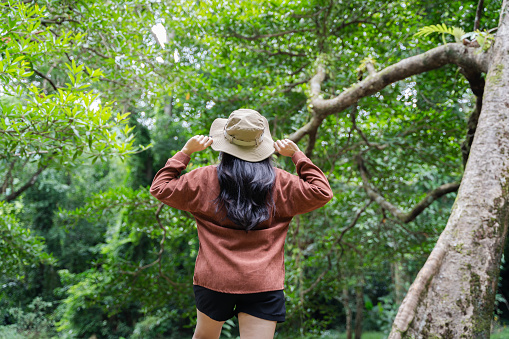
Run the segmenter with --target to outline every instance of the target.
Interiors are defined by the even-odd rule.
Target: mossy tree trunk
[[[498,29],[486,78],[482,109],[462,181],[449,220],[434,249],[409,290],[398,312],[389,338],[489,338],[500,264],[509,221],[509,0],[504,0]]]

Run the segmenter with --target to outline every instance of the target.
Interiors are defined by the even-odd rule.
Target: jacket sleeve
[[[189,156],[181,152],[177,152],[173,157],[168,160],[163,168],[158,171],[154,178],[149,192],[156,198],[162,202],[172,207],[182,210],[192,212],[196,209],[199,202],[200,179],[197,175],[198,169],[180,176],[181,172],[186,168],[190,160]]]
[[[283,217],[306,213],[323,206],[332,199],[333,193],[327,179],[321,170],[300,150],[292,156],[292,160],[296,166],[297,176],[281,170],[278,177],[279,181],[276,185],[276,190],[273,195],[276,200],[276,213]]]

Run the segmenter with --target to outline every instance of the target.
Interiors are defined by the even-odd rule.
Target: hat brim
[[[248,162],[258,162],[267,158],[275,152],[275,149],[273,145],[274,142],[271,136],[268,124],[267,123],[264,129],[263,140],[258,146],[242,146],[231,143],[224,137],[224,128],[228,120],[228,119],[218,118],[214,120],[211,126],[209,135],[213,140],[211,148],[216,151],[221,151],[232,155]]]

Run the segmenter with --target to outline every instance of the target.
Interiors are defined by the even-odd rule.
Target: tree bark
[[[355,290],[356,294],[356,306],[355,329],[355,334],[354,338],[357,339],[361,339],[362,331],[362,327],[364,307],[364,296],[363,292],[364,280],[361,275],[360,280],[357,285]]]
[[[448,222],[435,247],[410,288],[397,314],[389,338],[489,338],[500,263],[509,222],[509,20],[509,0],[503,0],[499,27],[488,69],[481,113],[460,188]]]
[[[345,309],[346,317],[346,339],[351,339],[352,337],[352,321],[353,317],[352,315],[353,313],[350,306],[350,298],[348,288],[346,284],[345,284],[343,288],[343,293],[342,291],[343,297],[343,305]]]

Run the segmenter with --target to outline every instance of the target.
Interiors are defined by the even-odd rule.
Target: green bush
[[[180,338],[181,334],[178,331],[178,326],[175,321],[179,319],[179,315],[176,310],[169,311],[167,310],[158,310],[155,315],[150,315],[145,317],[135,325],[133,333],[129,338],[132,339],[164,339]]]
[[[6,312],[14,321],[14,323],[10,325],[0,327],[0,339],[15,339],[19,338],[28,339],[41,339],[50,338],[56,335],[56,332],[52,320],[47,316],[48,310],[54,305],[50,302],[46,302],[39,297],[37,297],[27,307],[29,311],[25,311],[20,308],[11,308]]]

